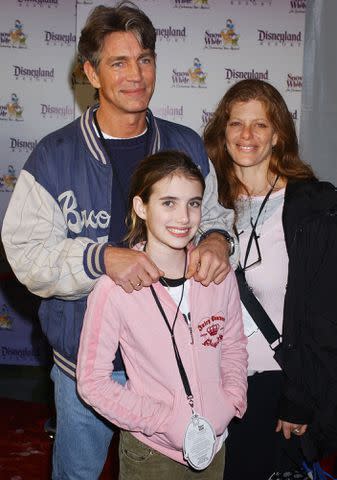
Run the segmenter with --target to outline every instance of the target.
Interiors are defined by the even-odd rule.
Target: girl
[[[204,180],[197,166],[183,153],[172,151],[158,153],[143,160],[135,172],[131,185],[129,224],[130,228],[128,238],[130,245],[148,255],[165,274],[157,285],[127,294],[107,276],[102,277],[89,297],[80,344],[77,373],[79,393],[95,410],[122,429],[120,443],[120,479],[174,480],[194,478],[214,480],[223,478],[224,458],[224,440],[227,434],[227,425],[233,416],[241,417],[246,409],[246,370],[247,366],[246,339],[243,333],[240,303],[234,272],[230,272],[223,283],[206,287],[194,281],[185,279],[189,251],[200,222]],[[111,380],[115,354],[119,343],[129,379],[125,387]]]

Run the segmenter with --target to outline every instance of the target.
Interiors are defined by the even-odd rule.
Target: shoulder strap
[[[274,324],[256,297],[247,283],[244,270],[239,267],[235,272],[238,283],[241,301],[266,339],[273,350],[275,349],[275,342],[281,343],[281,336]]]

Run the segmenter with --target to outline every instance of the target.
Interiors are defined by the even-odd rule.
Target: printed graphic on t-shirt
[[[198,328],[203,346],[216,348],[223,338],[224,323],[225,319],[223,312],[219,312],[218,314],[212,315],[201,320],[198,325]]]

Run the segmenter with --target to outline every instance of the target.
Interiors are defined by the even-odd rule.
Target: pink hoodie
[[[127,294],[108,277],[103,275],[90,295],[81,337],[77,368],[78,392],[88,404],[114,424],[130,432],[144,444],[181,463],[185,463],[182,452],[184,433],[191,416],[191,409],[188,404],[174,354],[170,333],[160,313],[149,287]],[[220,440],[233,416],[241,417],[246,409],[247,369],[246,337],[244,336],[239,295],[234,274],[231,270],[224,282],[205,287],[192,279],[189,292],[189,300],[194,343],[192,345],[189,329],[182,314],[178,315],[174,332],[177,345],[194,396],[195,410],[211,422]],[[119,343],[129,379],[125,387],[111,380],[112,364]],[[159,281],[154,287],[168,319],[172,323],[177,307],[172,298]]]

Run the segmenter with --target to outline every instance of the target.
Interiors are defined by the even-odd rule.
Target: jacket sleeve
[[[141,396],[129,389],[127,384],[123,386],[112,380],[113,362],[122,329],[122,323],[119,311],[116,306],[118,293],[117,288],[107,276],[103,276],[99,281],[93,291],[88,298],[88,305],[84,320],[80,343],[77,367],[77,388],[84,401],[90,405],[99,413],[113,423],[120,427],[129,431],[138,431],[151,436],[171,413],[171,407],[148,396]]]
[[[239,293],[234,272],[232,270],[228,275],[225,281],[230,283],[230,287],[225,294],[225,298],[228,298],[227,311],[227,317],[225,323],[222,344],[222,355],[221,362],[222,382],[225,393],[232,399],[237,412],[236,416],[240,418],[244,415],[247,407],[247,370],[248,364],[247,339],[244,334],[241,307]]]
[[[98,265],[103,253],[104,244],[94,244],[92,240],[80,236],[74,239],[67,238],[67,226],[63,215],[58,204],[51,194],[34,178],[33,174],[23,169],[20,175],[12,196],[4,219],[2,231],[2,239],[8,260],[16,276],[31,292],[42,297],[57,296],[66,299],[77,299],[89,293],[92,289],[97,279],[99,270]],[[95,260],[97,265],[97,276],[91,275],[89,265],[94,264]]]
[[[226,209],[218,203],[218,186],[217,179],[213,164],[208,159],[209,165],[209,172],[205,179],[206,186],[203,198],[202,207],[202,217],[199,229],[199,234],[196,238],[196,242],[200,239],[200,235],[211,229],[225,230],[232,236],[235,242],[235,251],[230,257],[230,263],[234,269],[237,267],[239,259],[239,248],[238,243],[233,231],[234,214],[234,210]]]

